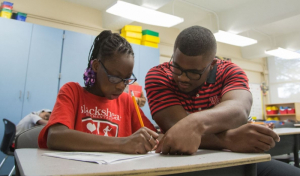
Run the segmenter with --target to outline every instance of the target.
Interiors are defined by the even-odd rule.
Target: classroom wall
[[[13,8],[14,11],[18,11],[22,12],[27,13],[27,17],[26,21],[32,23],[48,26],[56,28],[68,30],[94,35],[96,35],[103,30],[102,25],[102,15],[100,11],[65,1],[61,0],[8,0],[14,3]]]
[[[102,30],[106,30],[102,26],[102,14],[98,10],[61,0],[9,0],[14,3],[14,10],[26,13],[28,14],[27,21],[28,22],[58,28],[78,32],[94,35],[99,34]],[[219,56],[231,58],[233,62],[240,66],[247,74],[250,83],[257,83],[259,84],[265,81],[265,58],[260,58],[249,60],[244,59],[241,54],[241,49],[242,48],[222,43],[218,43],[217,55]],[[179,29],[167,28],[152,26],[135,22],[131,25],[141,25],[144,29],[148,29],[156,31],[160,33],[161,44],[159,44],[160,54],[160,62],[169,61],[173,51],[173,47],[176,37],[180,31]]]

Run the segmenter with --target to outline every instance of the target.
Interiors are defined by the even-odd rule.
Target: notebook
[[[46,153],[42,154],[46,156],[59,158],[73,160],[88,162],[92,162],[100,164],[111,164],[128,161],[135,159],[147,157],[157,155],[159,154],[154,152],[156,151],[152,151],[145,154],[128,154],[116,153],[96,152],[62,152]]]

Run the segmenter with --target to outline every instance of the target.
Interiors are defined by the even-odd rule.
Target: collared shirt
[[[218,60],[216,64],[212,70],[211,70],[205,83],[196,90],[195,90],[193,94],[188,94],[180,91],[177,84],[174,81],[172,73],[169,68],[169,63],[164,63],[154,67],[150,69],[146,76],[145,84],[145,88],[152,116],[157,112],[165,108],[176,105],[180,105],[186,110],[187,114],[196,112],[211,108],[220,103],[222,96],[227,92],[234,90],[241,89],[249,91],[248,79],[244,71],[240,67],[233,63],[226,61]]]

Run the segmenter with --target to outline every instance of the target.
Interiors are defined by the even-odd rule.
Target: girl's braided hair
[[[83,75],[84,82],[86,87],[90,87],[95,83],[96,75],[94,71],[92,70],[91,66],[93,62],[93,60],[98,59],[102,61],[104,61],[110,58],[115,54],[124,54],[133,55],[134,57],[134,53],[130,44],[122,37],[118,34],[117,33],[113,33],[109,30],[105,30],[100,33],[95,39],[93,44],[91,47],[89,54],[89,58],[87,67]]]

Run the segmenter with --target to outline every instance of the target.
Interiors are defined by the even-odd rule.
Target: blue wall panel
[[[28,66],[24,101],[22,117],[26,116],[28,114],[33,111],[37,111],[44,108],[49,109],[53,109],[56,100],[58,84],[58,80],[62,47],[63,34],[63,30],[39,25],[34,25],[33,27],[31,43]]]
[[[80,83],[81,86],[84,86],[83,75],[85,69],[86,69],[88,62],[88,57],[91,46],[91,42],[94,36],[89,35],[75,32],[67,31],[65,31],[65,38],[63,48],[63,53],[61,69],[61,74],[60,87],[62,87],[65,83],[70,82],[76,82]]]
[[[137,79],[138,84],[140,80],[139,80],[140,78],[139,71],[140,55],[140,45],[132,44],[131,45],[134,52],[134,65],[133,72],[135,76],[136,76],[138,80]]]
[[[139,59],[139,83],[142,87],[146,97],[146,91],[144,90],[145,86],[145,77],[148,71],[153,67],[158,65],[159,63],[159,49],[150,47],[142,46],[141,44],[140,48]],[[142,109],[144,113],[153,124],[156,124],[154,120],[152,118],[148,103],[148,101],[146,101],[145,106],[140,109]]]
[[[4,124],[2,119],[4,118],[8,119],[14,123],[17,124],[21,118],[22,106],[24,92],[24,88],[26,75],[26,71],[28,59],[32,28],[32,24],[22,22],[3,18],[0,18],[0,64],[0,77],[1,75],[0,84],[0,110],[1,114],[0,121],[0,140],[1,142],[3,137],[4,131]],[[3,167],[0,171],[0,175],[7,175],[12,167],[13,165],[12,156],[7,163]],[[2,161],[4,154],[0,151],[0,160]]]

